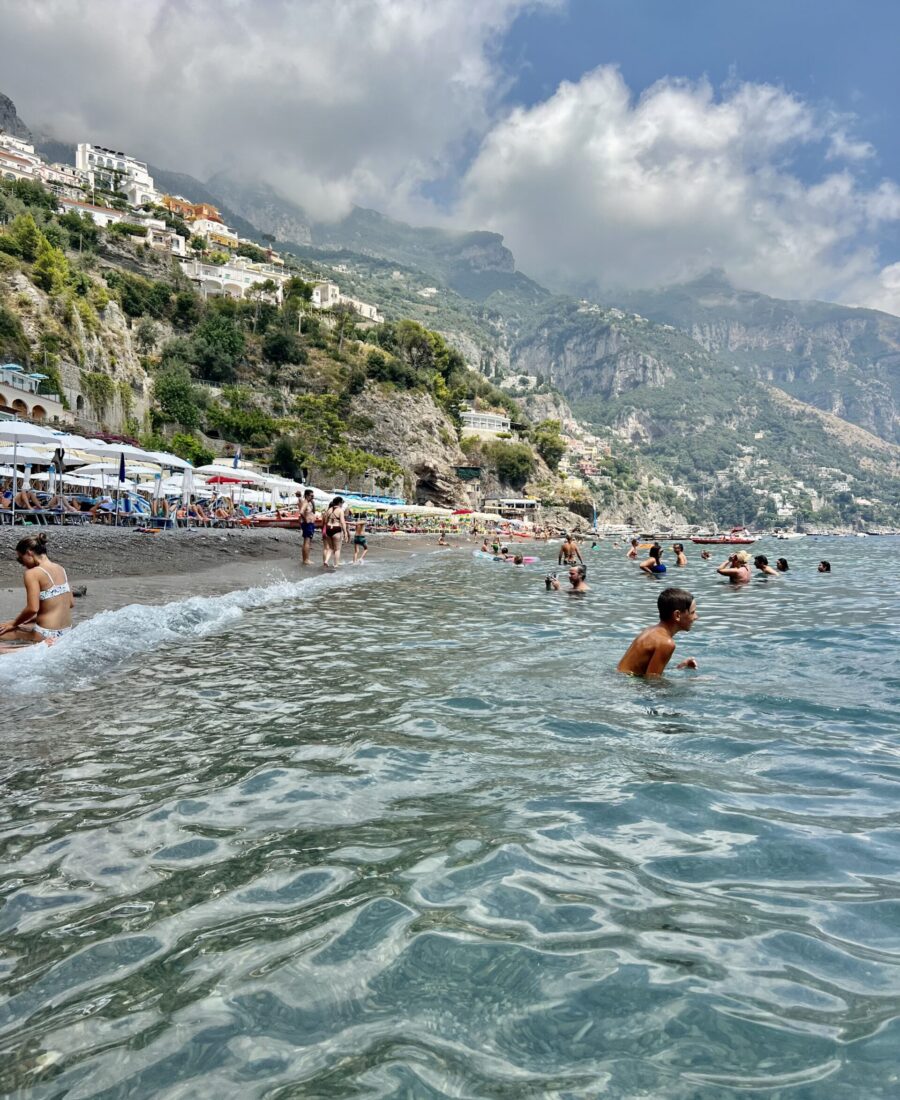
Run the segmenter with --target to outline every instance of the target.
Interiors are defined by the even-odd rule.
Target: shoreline
[[[293,530],[192,529],[143,536],[129,529],[60,527],[42,528],[0,528],[0,619],[11,618],[24,606],[23,570],[16,560],[14,548],[19,539],[43,529],[49,534],[49,557],[65,567],[73,588],[86,585],[86,594],[75,601],[73,623],[76,627],[102,611],[118,609],[129,604],[162,604],[195,596],[215,596],[242,589],[323,575],[320,537],[314,539],[311,566],[300,565],[301,535]],[[368,563],[437,549],[434,537],[383,534],[369,535]],[[342,568],[352,569],[352,544],[342,553]],[[452,542],[452,549],[470,548],[471,542]]]

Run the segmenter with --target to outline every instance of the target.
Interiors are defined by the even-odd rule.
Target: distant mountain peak
[[[28,128],[18,115],[15,105],[9,97],[0,92],[0,129],[18,139],[31,143],[32,135]]]

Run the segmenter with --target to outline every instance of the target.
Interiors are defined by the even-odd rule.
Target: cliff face
[[[29,348],[31,361],[38,369],[44,361],[44,349],[48,344],[54,348],[49,361],[58,368],[64,395],[71,411],[85,427],[121,432],[134,422],[143,423],[149,411],[151,380],[143,368],[133,343],[131,328],[117,303],[112,301],[87,320],[78,312],[54,301],[34,285],[20,272],[12,272],[0,278],[0,301],[20,320]]]
[[[0,129],[16,138],[29,142],[33,139],[28,128],[18,115],[13,101],[6,95],[0,93]]]
[[[735,288],[721,271],[683,285],[625,295],[620,301],[624,308],[635,309],[655,321],[671,324],[690,334],[699,345],[757,379],[775,384],[797,399],[856,424],[888,440],[900,443],[900,318],[873,310],[853,308],[821,302],[793,302]]]
[[[406,488],[411,498],[420,503],[430,501],[442,506],[468,505],[467,483],[460,481],[456,474],[456,467],[466,465],[467,461],[459,446],[453,424],[427,393],[389,390],[370,383],[352,402],[351,411],[371,425],[365,429],[348,432],[348,442],[379,456],[393,458],[408,472],[409,484]]]

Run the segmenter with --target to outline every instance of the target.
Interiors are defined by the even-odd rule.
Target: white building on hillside
[[[482,437],[494,437],[500,434],[511,433],[511,421],[509,417],[501,414],[471,410],[464,410],[459,413],[463,432]]]
[[[377,306],[362,301],[341,293],[338,285],[328,282],[319,282],[314,285],[310,304],[317,309],[331,309],[338,305],[349,305],[366,320],[376,323],[383,323],[384,319]]]
[[[123,194],[130,205],[137,206],[158,201],[158,195],[146,163],[138,161],[122,152],[89,143],[79,143],[76,147],[76,169],[84,174],[88,188],[103,188]]]
[[[206,218],[196,218],[188,224],[193,234],[203,237],[212,245],[219,245],[230,248],[237,248],[239,241],[238,234],[227,226],[223,221]]]
[[[36,154],[32,145],[5,132],[0,130],[0,178],[13,180],[22,179],[34,181],[38,181],[38,171],[42,163],[41,158]]]
[[[81,173],[70,165],[60,164],[54,164],[50,165],[42,163],[37,170],[38,175],[44,186],[60,196],[75,199],[82,199],[84,195],[84,179]]]
[[[205,263],[195,258],[182,261],[182,272],[196,284],[198,289],[206,297],[225,296],[244,299],[258,285],[271,280],[275,289],[263,296],[279,306],[283,300],[283,286],[290,277],[274,265],[257,263],[241,258],[234,259],[228,263],[220,265]]]

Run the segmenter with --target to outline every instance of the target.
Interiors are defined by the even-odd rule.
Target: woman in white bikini
[[[44,533],[23,538],[16,546],[16,555],[25,572],[26,606],[15,619],[0,624],[0,651],[8,651],[13,647],[4,647],[2,643],[9,641],[33,643],[57,641],[72,628],[71,610],[74,602],[65,569],[47,558],[47,537]]]

